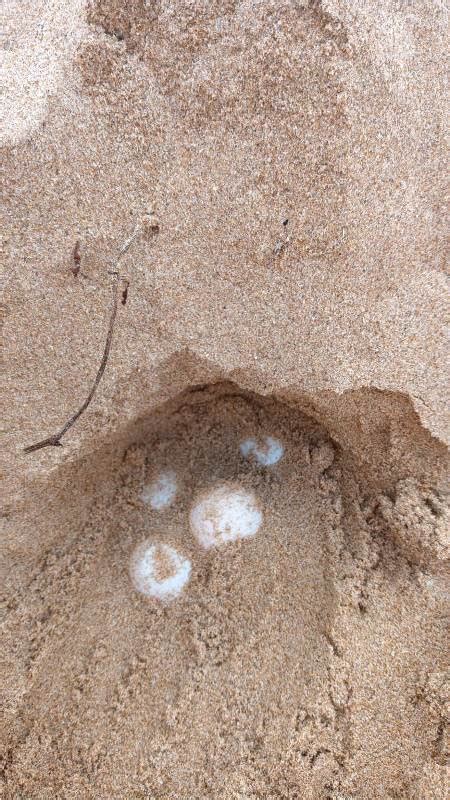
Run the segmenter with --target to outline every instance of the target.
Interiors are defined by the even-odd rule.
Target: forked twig
[[[107,335],[103,354],[99,368],[92,386],[87,397],[81,406],[70,418],[59,432],[45,439],[24,448],[24,453],[30,453],[46,447],[54,446],[55,447],[62,446],[61,439],[75,423],[78,419],[88,407],[92,400],[100,382],[106,367],[110,352],[118,306],[120,274],[117,268],[121,259],[135,240],[139,232],[139,228],[137,225],[134,232],[126,241],[120,250],[114,265],[116,269],[113,273],[113,299]]]

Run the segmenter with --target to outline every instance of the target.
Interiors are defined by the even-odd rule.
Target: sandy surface
[[[7,799],[77,798],[370,800],[377,798],[444,800],[447,743],[445,625],[448,597],[445,580],[448,551],[448,407],[445,375],[444,86],[446,18],[441,3],[339,0],[187,3],[53,0],[44,4],[7,4],[2,135],[4,166],[4,358],[2,578],[4,600],[2,690],[2,790]],[[188,518],[195,497],[223,482],[255,493],[265,521],[253,537],[204,550],[192,534]],[[178,597],[165,605],[137,593],[129,573],[131,554],[146,539],[170,545],[192,564],[189,579]],[[25,455],[22,448],[57,431],[83,401],[100,361],[108,324],[115,259],[122,244],[135,228],[139,233],[120,265],[129,284],[127,302],[119,308],[108,366],[93,403],[64,440],[64,446]],[[285,446],[284,458],[267,469],[240,454],[242,440],[275,435]],[[171,506],[159,511],[142,501],[142,492],[162,470],[175,472],[178,490]],[[73,275],[75,242],[81,255],[79,276]]]

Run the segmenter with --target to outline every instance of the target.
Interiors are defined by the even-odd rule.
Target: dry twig
[[[81,260],[80,248],[80,244],[79,240],[77,240],[74,247],[73,254],[73,264],[71,268],[72,273],[76,278],[78,275],[80,270]]]
[[[113,278],[113,295],[111,312],[105,346],[101,362],[94,381],[87,397],[80,408],[74,413],[59,432],[37,443],[24,448],[24,453],[30,453],[46,447],[55,446],[53,447],[62,446],[61,439],[75,423],[91,403],[105,370],[109,356],[111,347],[118,304],[120,278],[120,274],[117,268],[121,259],[135,240],[139,232],[139,228],[137,225],[134,232],[126,241],[119,251],[114,267]]]

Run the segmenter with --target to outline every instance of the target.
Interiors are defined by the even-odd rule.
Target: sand
[[[441,4],[340,0],[224,3],[54,2],[8,5],[4,67],[4,363],[2,562],[2,793],[7,799],[83,798],[297,800],[445,800],[449,676],[445,640],[448,608],[448,396],[445,370],[444,86],[446,17]],[[254,498],[262,524],[207,547],[192,529],[192,506],[208,492],[224,486]],[[133,557],[145,541],[176,551],[190,567],[179,593],[159,600],[141,593],[133,580]],[[137,237],[123,258],[119,302],[110,360],[92,403],[58,447],[25,454],[22,448],[56,432],[83,402],[99,366],[108,326],[117,254],[134,229]],[[272,463],[260,459],[266,436],[281,442],[283,455]],[[151,492],[160,475],[176,476],[167,502]],[[155,581],[171,580],[175,561],[158,559]]]

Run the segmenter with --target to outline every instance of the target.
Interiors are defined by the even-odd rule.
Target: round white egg
[[[284,447],[281,441],[271,436],[267,436],[260,439],[248,438],[240,444],[240,452],[247,459],[251,458],[260,465],[266,467],[272,466],[278,462],[284,455]]]
[[[158,474],[154,481],[144,487],[141,494],[141,499],[153,509],[159,511],[163,510],[172,504],[177,494],[177,481],[175,472],[171,470],[167,470]]]
[[[190,512],[190,528],[202,547],[207,548],[253,536],[258,532],[263,520],[263,515],[257,498],[254,493],[236,485],[222,484],[202,494],[195,502]]]
[[[189,579],[191,571],[191,561],[184,557],[172,547],[163,543],[154,543],[147,541],[137,547],[132,556],[130,566],[130,574],[134,587],[144,595],[163,601],[171,600],[180,594]]]

